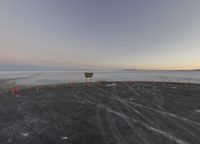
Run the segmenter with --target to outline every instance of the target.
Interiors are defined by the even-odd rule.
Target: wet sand
[[[114,84],[110,82],[99,82],[88,85],[81,83],[57,85],[56,87],[46,86],[41,87],[38,94],[34,88],[27,88],[20,91],[19,96],[5,91],[0,91],[0,143],[5,144],[200,144],[200,85],[194,84],[172,83],[150,82],[115,82]]]

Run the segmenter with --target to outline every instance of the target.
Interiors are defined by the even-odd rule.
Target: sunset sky
[[[126,69],[200,69],[200,0],[0,0],[0,64],[34,65],[47,66],[72,67],[89,67],[93,68]]]

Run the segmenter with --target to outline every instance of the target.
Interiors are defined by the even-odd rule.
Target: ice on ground
[[[24,137],[28,137],[30,134],[28,132],[24,132],[20,134]]]
[[[106,84],[106,87],[115,87],[116,85],[116,83],[112,83],[110,84]]]
[[[69,138],[67,137],[61,137],[62,140],[67,140]]]

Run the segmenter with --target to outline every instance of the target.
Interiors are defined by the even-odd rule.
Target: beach
[[[45,85],[37,88],[33,87],[20,89],[19,93],[13,94],[7,90],[0,91],[0,142],[6,144],[84,144],[162,144],[200,144],[200,84],[182,83],[156,82],[144,82],[124,81],[122,82],[97,82],[88,84],[82,83],[74,83],[54,85]]]

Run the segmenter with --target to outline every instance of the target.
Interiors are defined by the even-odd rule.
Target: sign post
[[[92,82],[93,72],[86,72],[84,73],[86,80],[87,85],[88,84],[88,80],[87,80],[89,77],[90,81],[91,82]]]

